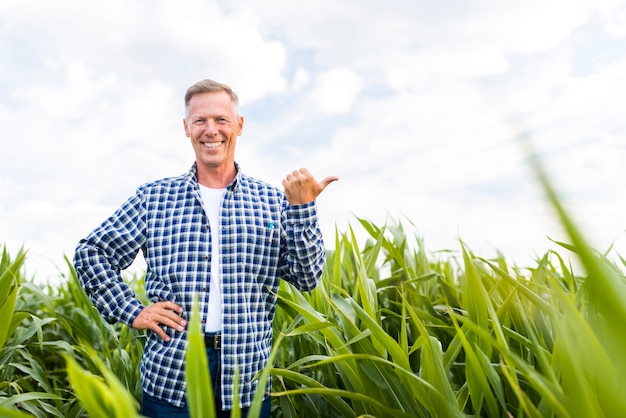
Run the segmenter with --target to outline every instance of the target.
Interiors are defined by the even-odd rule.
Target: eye
[[[206,121],[205,119],[199,118],[200,119],[195,119],[193,122],[194,125],[201,125],[205,123]]]

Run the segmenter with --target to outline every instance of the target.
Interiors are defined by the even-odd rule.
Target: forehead
[[[192,96],[189,102],[189,114],[207,113],[232,114],[232,102],[229,94],[225,92],[208,92],[196,94]]]

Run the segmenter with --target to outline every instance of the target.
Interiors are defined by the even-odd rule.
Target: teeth
[[[216,148],[220,146],[221,144],[221,142],[207,142],[203,143],[206,147],[211,148]]]

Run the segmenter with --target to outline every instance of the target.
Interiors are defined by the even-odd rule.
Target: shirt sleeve
[[[317,216],[317,207],[315,201],[300,205],[288,205],[283,214],[283,223],[285,227],[283,231],[280,265],[281,277],[292,284],[300,290],[307,291],[313,290],[320,281],[325,264],[325,251],[323,239]]]
[[[128,284],[124,282],[121,276],[121,271],[129,267],[135,259],[145,242],[145,205],[142,194],[139,190],[135,195],[126,201],[117,211],[77,245],[74,258],[74,266],[80,283],[83,287],[94,305],[108,323],[114,323],[120,321],[130,326],[143,307]]]

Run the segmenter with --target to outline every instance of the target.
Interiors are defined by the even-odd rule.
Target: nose
[[[216,123],[212,120],[208,120],[206,123],[205,130],[205,135],[209,136],[210,137],[215,136],[218,132]]]

